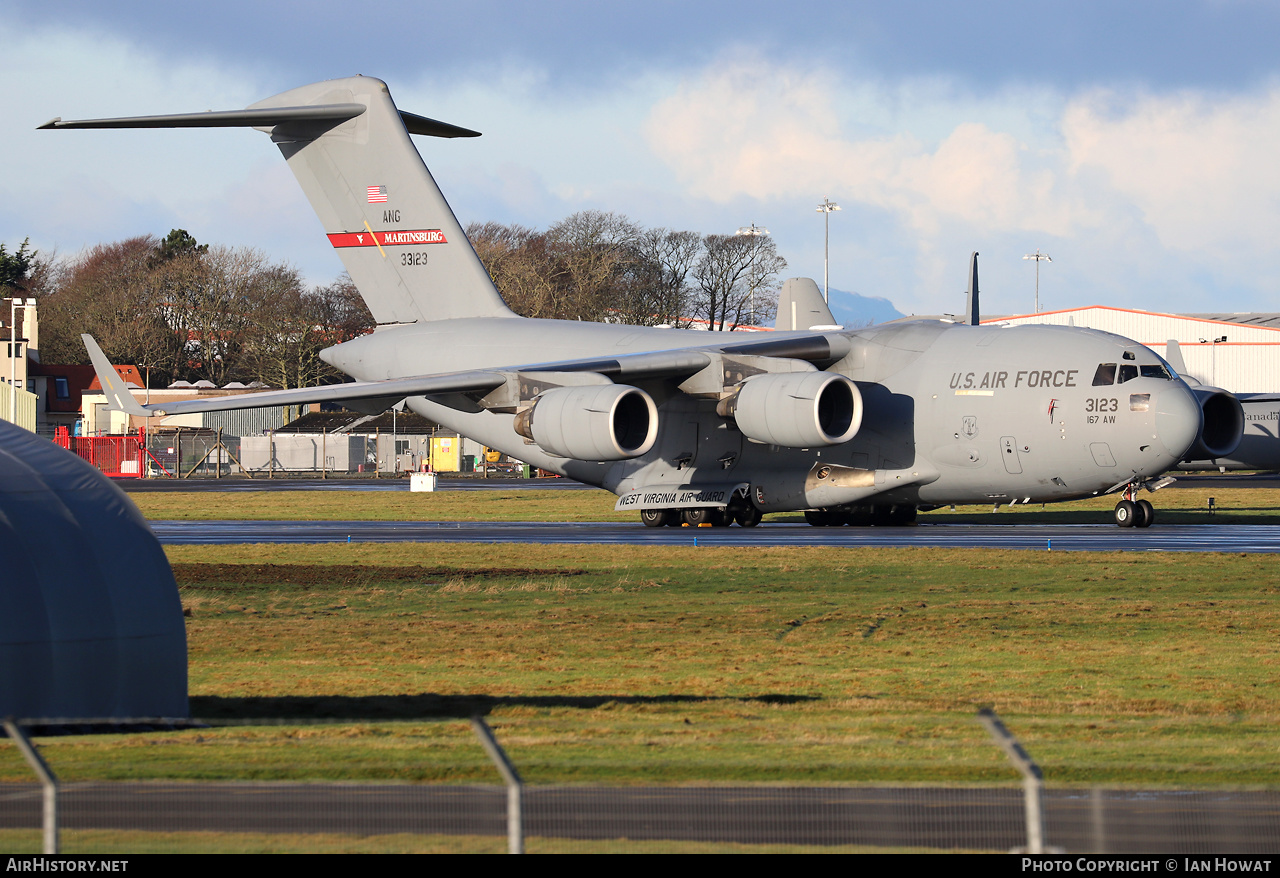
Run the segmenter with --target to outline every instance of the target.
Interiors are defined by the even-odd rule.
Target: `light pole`
[[[1035,290],[1035,313],[1039,313],[1038,276],[1039,278],[1039,262],[1044,261],[1053,262],[1049,255],[1041,253],[1038,249],[1034,254],[1030,254],[1023,256],[1024,260],[1034,260],[1036,265]]]
[[[10,299],[11,307],[10,336],[9,343],[10,371],[10,423],[16,423],[16,376],[17,348],[19,341],[17,335],[16,312],[20,310],[24,311],[36,307],[36,298],[27,298],[23,304],[17,296]],[[27,318],[24,312],[24,325]]]
[[[1203,338],[1199,339],[1201,344],[1207,343],[1211,344],[1212,357],[1211,376],[1211,384],[1216,386],[1216,345],[1227,342],[1227,336],[1223,335],[1209,340]]]
[[[734,234],[738,236],[746,236],[756,238],[764,236],[768,236],[769,232],[768,228],[758,227],[753,222],[750,226],[744,227],[740,227]],[[756,325],[755,309],[754,307],[755,285],[753,281],[750,291],[750,303],[751,325]]]
[[[839,205],[824,197],[824,202],[817,207],[817,211],[824,213],[824,300],[829,306],[829,216],[831,212],[841,210]]]

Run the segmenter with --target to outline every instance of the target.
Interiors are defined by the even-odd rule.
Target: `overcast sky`
[[[889,298],[907,314],[962,311],[968,253],[980,250],[985,311],[1030,311],[1035,269],[1021,257],[1040,248],[1055,260],[1040,271],[1044,309],[1100,304],[1155,310],[1279,310],[1280,159],[1280,3],[1258,0],[1203,2],[746,2],[473,2],[288,3],[0,2],[0,79],[6,125],[0,143],[0,241],[71,255],[88,245],[182,226],[203,242],[254,246],[295,265],[313,282],[329,282],[342,268],[274,146],[254,131],[34,131],[51,117],[77,118],[237,108],[304,83],[360,73],[384,78],[401,109],[481,130],[479,140],[414,139],[461,221],[492,220],[544,227],[580,208],[616,211],[647,225],[725,233],[754,222],[771,230],[792,274],[822,278],[823,224],[815,206],[827,196],[844,208],[831,216],[831,286]]]

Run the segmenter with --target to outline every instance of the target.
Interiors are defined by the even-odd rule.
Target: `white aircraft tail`
[[[360,76],[307,85],[264,100],[239,111],[46,123],[45,128],[199,127],[252,127],[269,134],[282,152],[321,221],[329,239],[379,324],[475,317],[515,317],[506,306],[408,135],[412,133],[444,137],[477,136],[475,132],[397,110],[384,81]]]

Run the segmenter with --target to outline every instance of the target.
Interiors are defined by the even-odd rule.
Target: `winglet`
[[[821,328],[825,330],[844,328],[837,325],[815,281],[809,278],[792,278],[784,281],[781,289],[775,324],[775,328],[781,330],[795,330]]]
[[[90,334],[82,334],[81,338],[86,347],[98,378],[108,402],[109,408],[139,417],[151,417],[152,413],[139,404],[128,389],[126,383],[111,365],[104,352]]]
[[[980,319],[978,277],[978,252],[974,251],[971,256],[969,284],[965,323],[971,325],[979,325]]]

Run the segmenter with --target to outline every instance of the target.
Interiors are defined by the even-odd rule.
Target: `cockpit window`
[[[1120,366],[1118,383],[1122,384],[1130,380],[1136,379],[1139,374],[1138,366],[1129,364],[1123,364]]]
[[[1167,368],[1161,364],[1143,365],[1140,368],[1140,375],[1145,378],[1155,378],[1167,380],[1173,380],[1172,376]]]
[[[1110,364],[1100,364],[1098,367],[1092,382],[1093,386],[1106,386],[1111,385],[1115,382],[1116,364],[1112,363]]]

